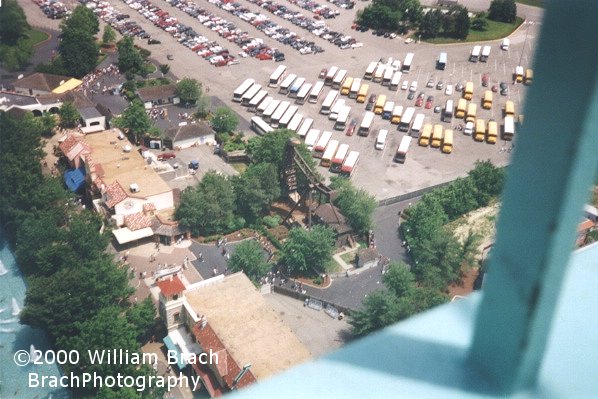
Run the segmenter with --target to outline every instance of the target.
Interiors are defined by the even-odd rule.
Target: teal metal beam
[[[498,233],[486,278],[482,302],[478,311],[475,332],[469,355],[470,363],[485,376],[497,393],[506,394],[535,385],[549,335],[562,280],[573,248],[577,225],[580,221],[583,206],[598,169],[598,22],[598,1],[548,1],[535,60],[535,80],[527,95],[524,125],[518,127],[515,151],[503,196],[503,203],[497,228]]]

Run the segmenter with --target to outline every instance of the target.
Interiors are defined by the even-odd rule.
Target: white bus
[[[368,111],[365,114],[357,133],[358,135],[363,136],[368,136],[370,131],[371,126],[374,118],[374,112]]]
[[[332,84],[332,88],[335,89],[340,89],[343,83],[347,76],[347,70],[342,69],[338,71],[338,72],[334,78]]]
[[[437,69],[441,70],[445,70],[445,69],[447,65],[447,53],[445,52],[441,52],[439,55],[439,57],[437,63]]]
[[[359,158],[359,152],[355,151],[351,151],[346,158],[341,168],[341,175],[348,177],[352,176],[356,168]]]
[[[405,131],[405,132],[409,131],[412,120],[415,112],[415,108],[411,107],[407,107],[404,111],[401,117],[401,121],[399,123],[398,129],[401,131]]]
[[[339,70],[339,67],[335,66],[332,66],[327,72],[324,82],[326,86],[331,86],[336,75]]]
[[[306,79],[305,78],[299,77],[294,81],[289,90],[289,97],[292,98],[296,98],[298,93],[303,85],[304,85]]]
[[[370,63],[366,69],[364,76],[364,80],[365,79],[371,80],[373,77],[373,75],[378,65],[378,62],[372,61],[374,62],[370,62]]]
[[[290,102],[286,101],[282,101],[271,116],[271,117],[268,123],[274,128],[278,128],[281,119],[289,108],[290,106]]]
[[[264,111],[262,115],[261,115],[264,120],[268,122],[270,121],[270,119],[277,108],[280,105],[281,101],[277,100],[273,100]]]
[[[402,72],[408,72],[410,71],[414,56],[414,53],[407,53],[401,69]]]
[[[395,73],[393,69],[391,67],[387,66],[384,73],[382,83],[383,86],[389,86]]]
[[[326,167],[330,167],[331,165],[332,159],[336,153],[339,145],[339,141],[337,140],[330,140],[321,158],[321,166]]]
[[[260,90],[251,100],[248,105],[247,111],[254,113],[256,112],[258,107],[261,103],[267,96],[268,92],[265,90]]]
[[[335,130],[343,130],[346,126],[350,113],[351,109],[352,108],[348,106],[344,106],[340,111],[336,120],[334,127]]]
[[[452,120],[454,109],[453,100],[447,100],[442,114],[442,121],[450,123]]]
[[[333,120],[336,121],[340,112],[345,106],[345,100],[343,99],[338,99],[335,103],[331,109],[329,116],[329,120]]]
[[[316,129],[310,129],[305,138],[305,144],[308,150],[313,150],[313,148],[318,140],[320,136],[320,130]]]
[[[423,113],[418,113],[415,117],[412,124],[411,131],[410,135],[417,138],[418,137],[421,130],[424,122],[425,116]]]
[[[384,106],[382,114],[382,119],[389,120],[392,118],[392,114],[395,107],[395,103],[392,101],[387,101]]]
[[[491,50],[491,46],[487,45],[483,47],[480,58],[479,59],[480,62],[487,62],[488,59],[490,55]]]
[[[262,116],[267,108],[274,99],[273,97],[269,96],[268,96],[259,104],[256,110],[256,114],[259,116]]]
[[[332,107],[336,101],[338,97],[339,93],[337,90],[330,90],[326,96],[323,103],[321,107],[320,113],[325,115],[329,114]]]
[[[250,123],[252,130],[253,130],[259,135],[263,135],[267,133],[272,132],[274,129],[261,118],[260,117],[254,116],[253,118],[252,116]]]
[[[313,86],[310,92],[308,101],[311,103],[317,103],[323,91],[324,86],[324,82],[322,81],[317,81]]]
[[[297,75],[293,74],[289,74],[284,79],[280,85],[279,92],[279,93],[284,94],[288,94],[290,88],[293,83],[297,77]]]
[[[340,145],[336,153],[332,159],[331,164],[330,171],[334,173],[339,173],[341,170],[342,165],[346,158],[349,151],[349,145],[347,144],[340,144]]]
[[[308,83],[305,83],[301,88],[297,94],[296,97],[295,103],[303,105],[306,101],[308,97],[312,87],[312,84]]]
[[[397,91],[400,86],[402,76],[402,72],[398,71],[396,71],[393,76],[390,83],[389,88],[390,90]]]
[[[375,149],[379,150],[383,150],[385,146],[388,133],[388,130],[384,129],[381,129],[378,134],[377,139],[376,137]]]
[[[510,39],[508,38],[504,38],[501,43],[501,49],[507,51],[508,51],[510,43]]]
[[[269,83],[268,86],[271,87],[277,87],[280,83],[284,77],[287,67],[284,65],[279,65],[276,70],[272,73],[269,79]]]
[[[469,61],[474,62],[478,62],[481,50],[481,46],[477,45],[476,44],[473,48],[469,58]]]
[[[328,131],[324,131],[320,136],[317,141],[314,147],[313,148],[313,156],[316,158],[321,158],[332,136],[332,132]]]
[[[258,84],[254,84],[251,88],[246,91],[243,95],[241,99],[241,105],[244,106],[248,106],[251,100],[262,88],[262,86]]]
[[[234,92],[233,97],[233,101],[237,102],[241,102],[242,100],[242,96],[253,86],[255,82],[254,79],[248,78],[250,79],[247,79],[239,86],[237,88]]]
[[[291,105],[286,111],[280,119],[278,126],[280,128],[287,128],[292,119],[298,111],[298,107],[294,105]]]
[[[297,132],[298,136],[302,137],[306,137],[307,134],[310,130],[313,124],[313,119],[311,118],[306,118],[302,123],[298,131]]]
[[[515,133],[515,127],[514,120],[513,116],[506,116],[504,119],[503,139],[506,140],[512,140]]]
[[[296,113],[288,124],[287,128],[292,131],[297,132],[297,131],[303,120],[303,115],[298,113]]]
[[[395,162],[404,163],[406,159],[408,150],[412,140],[412,137],[406,135],[402,137],[402,138],[394,158]]]
[[[349,94],[349,98],[354,99],[356,99],[359,91],[361,87],[361,79],[359,78],[355,78],[351,86]]]

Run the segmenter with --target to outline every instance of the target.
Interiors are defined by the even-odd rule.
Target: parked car
[[[407,90],[409,86],[409,82],[406,80],[405,79],[402,83],[401,88],[401,90]]]
[[[436,85],[436,89],[438,90],[442,90],[444,88],[444,84],[443,81],[439,81]]]
[[[504,96],[508,95],[508,87],[507,83],[503,82],[501,82],[500,85],[500,94]]]
[[[453,85],[449,84],[447,84],[445,90],[445,94],[448,95],[452,95],[453,93]]]
[[[174,153],[162,153],[157,156],[158,161],[159,160],[162,161],[170,159],[172,159],[176,158],[176,154]]]
[[[471,136],[473,133],[474,127],[474,123],[472,122],[467,122],[463,131],[465,135],[467,135]]]
[[[415,97],[415,92],[409,92],[407,99],[409,100],[413,100]]]
[[[498,92],[498,85],[493,85],[491,88],[492,92],[496,92],[494,93]]]
[[[483,87],[487,87],[489,83],[489,77],[488,73],[484,73],[482,76],[482,85]]]
[[[462,91],[464,87],[463,84],[459,83],[455,86],[455,90],[459,92],[461,92]]]
[[[427,100],[426,101],[425,108],[427,109],[431,109],[434,98],[433,96],[428,96]]]
[[[327,68],[322,68],[319,74],[318,78],[320,79],[324,79],[326,77],[327,73]]]
[[[377,98],[376,94],[371,94],[366,105],[366,109],[367,111],[371,111],[375,104]]]
[[[418,96],[417,100],[416,98],[415,106],[420,107],[423,105],[424,98]]]
[[[439,106],[435,106],[434,109],[434,113],[440,113],[441,111],[441,107]]]
[[[434,86],[434,79],[429,79],[426,85],[426,87],[431,88],[435,87]]]
[[[354,133],[356,127],[357,121],[356,117],[355,119],[354,117],[350,122],[350,123],[346,131],[346,135],[348,136],[352,136]]]

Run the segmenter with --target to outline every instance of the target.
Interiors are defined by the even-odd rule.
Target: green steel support
[[[498,394],[505,394],[534,386],[545,350],[562,281],[572,250],[577,225],[580,221],[583,205],[598,168],[598,33],[598,1],[548,1],[539,44],[536,51],[535,80],[528,93],[524,125],[518,127],[516,147],[503,197],[503,204],[497,228],[498,234],[485,284],[482,302],[478,312],[474,337],[469,354],[470,363],[483,374]]]

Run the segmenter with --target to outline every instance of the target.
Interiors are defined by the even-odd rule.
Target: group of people
[[[119,76],[119,70],[117,65],[112,62],[109,66],[99,69],[93,70],[95,71],[89,73],[82,78],[82,84],[75,90],[82,91],[86,96],[88,91],[92,95],[100,93],[105,94],[111,89],[101,83],[100,80],[101,79],[108,76]]]
[[[162,120],[168,118],[168,109],[164,108],[159,109],[155,107],[154,107],[149,111],[149,115],[152,120],[157,120],[159,116]]]

